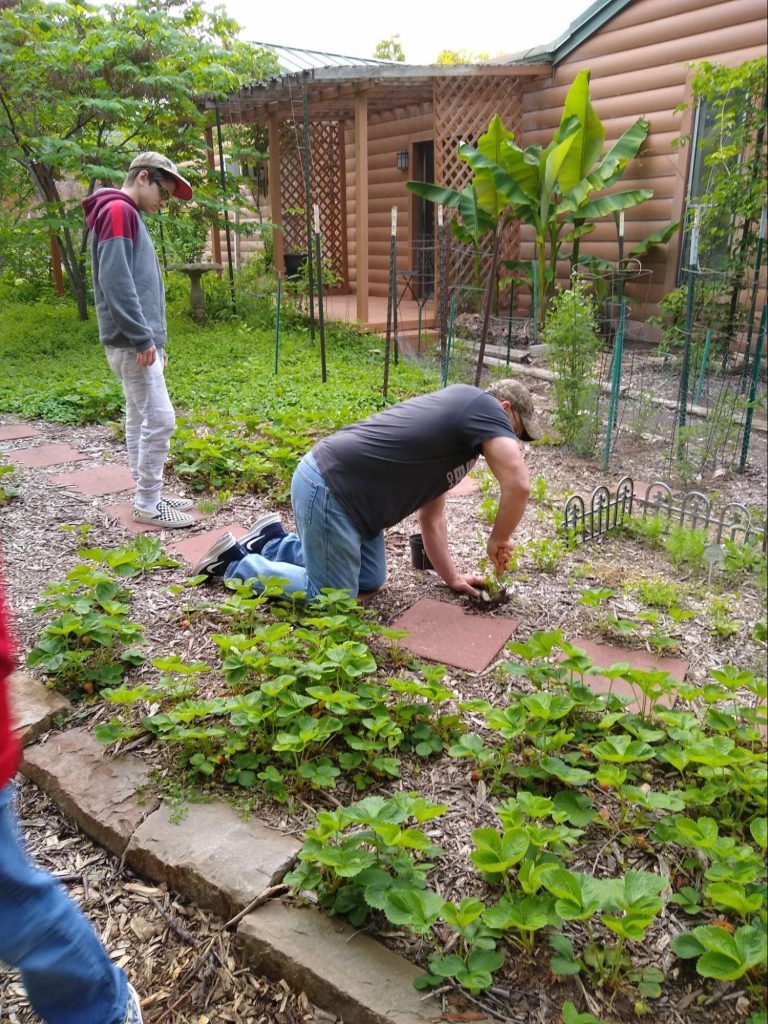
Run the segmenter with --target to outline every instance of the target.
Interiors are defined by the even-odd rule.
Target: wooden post
[[[364,326],[368,321],[369,257],[369,239],[368,234],[369,218],[368,185],[368,102],[367,91],[360,90],[355,94],[355,176],[356,198],[356,266],[357,270],[356,289],[356,317]]]
[[[213,138],[212,127],[208,126],[204,133],[205,139],[207,163],[210,170],[215,171],[215,164]],[[211,245],[213,261],[222,263],[221,242],[219,229],[214,225],[211,229]]]
[[[269,139],[268,143],[269,157],[269,196],[271,219],[273,224],[282,226],[282,206],[280,164],[280,123],[277,111],[270,113],[269,124]],[[283,230],[273,230],[273,258],[275,271],[279,275],[284,275],[285,271],[284,256],[285,246]]]
[[[52,230],[49,230],[49,239],[54,290],[57,297],[62,297],[64,294],[64,287],[61,260],[58,243],[55,235]]]

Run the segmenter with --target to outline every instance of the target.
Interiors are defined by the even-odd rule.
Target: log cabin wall
[[[420,104],[384,115],[370,114],[368,127],[369,253],[369,295],[387,296],[388,285],[392,206],[396,205],[398,210],[397,235],[397,254],[398,270],[410,270],[410,247],[413,241],[413,196],[404,185],[414,173],[413,143],[434,140],[432,104]],[[350,286],[355,292],[357,279],[357,245],[356,240],[357,214],[355,170],[355,147],[353,126],[347,122],[344,133],[345,146],[346,200]],[[396,153],[401,150],[409,151],[409,170],[399,170],[396,165]]]
[[[628,166],[617,188],[652,188],[654,197],[625,215],[625,250],[668,223],[683,218],[691,148],[676,146],[674,140],[691,130],[693,110],[675,113],[677,105],[690,102],[691,63],[707,60],[735,67],[745,61],[764,56],[766,45],[766,8],[764,0],[635,0],[556,64],[549,80],[527,83],[523,117],[524,146],[548,141],[559,122],[566,93],[579,69],[590,67],[592,102],[606,129],[606,147],[613,143],[639,116],[650,121],[650,131],[639,157]],[[633,319],[653,314],[662,296],[677,285],[681,236],[678,232],[666,247],[657,247],[643,258],[644,265],[653,272],[646,305],[632,312]],[[593,234],[582,240],[581,252],[616,261],[617,255],[616,228],[612,217],[599,222]],[[525,260],[533,257],[532,233],[523,227],[521,255]]]

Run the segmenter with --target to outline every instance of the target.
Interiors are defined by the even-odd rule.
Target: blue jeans
[[[9,784],[0,789],[0,960],[18,969],[30,1003],[38,1015],[49,1024],[123,1024],[127,1010],[127,983],[124,973],[112,963],[90,924],[62,888],[48,873],[35,869],[27,857],[18,830],[13,804],[14,786]]]
[[[380,588],[386,579],[386,559],[383,531],[370,540],[364,539],[347,514],[328,489],[311,452],[299,462],[292,479],[291,498],[298,534],[287,534],[283,539],[268,541],[261,554],[249,555],[238,562],[230,564],[225,573],[227,579],[254,580],[254,589],[258,592],[263,589],[255,578],[282,579],[287,581],[284,592],[287,596],[304,595],[310,601],[324,588],[347,590],[353,596]]]

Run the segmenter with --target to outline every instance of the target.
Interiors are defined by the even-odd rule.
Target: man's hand
[[[157,352],[156,347],[152,346],[150,348],[136,353],[136,365],[139,367],[148,367],[155,363]]]
[[[487,545],[487,553],[489,558],[495,569],[497,576],[501,576],[507,569],[509,565],[513,548],[511,537],[500,541],[496,540],[491,535]]]
[[[485,579],[481,576],[470,574],[455,574],[457,575],[446,581],[449,587],[456,592],[460,593],[464,593],[474,597],[479,597],[479,592],[478,587],[482,587]]]

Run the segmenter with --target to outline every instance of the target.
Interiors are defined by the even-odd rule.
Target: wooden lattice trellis
[[[519,138],[521,133],[523,102],[523,87],[520,79],[501,76],[474,77],[436,78],[434,92],[435,141],[435,179],[439,184],[458,190],[463,189],[471,180],[472,170],[458,155],[459,145],[463,142],[474,145],[487,128],[494,115],[499,114],[506,128]],[[449,291],[459,287],[472,287],[475,283],[475,263],[463,249],[452,243],[447,264],[447,282]],[[500,260],[519,258],[520,231],[516,221],[505,228],[500,247]]]
[[[338,284],[348,287],[348,271],[346,255],[346,228],[344,211],[341,152],[341,128],[339,122],[318,122],[309,124],[310,174],[310,188],[311,204],[319,205],[323,253],[330,262]],[[284,243],[286,252],[307,252],[307,241],[303,161],[304,157],[304,128],[301,122],[288,121],[282,126],[280,144]]]

